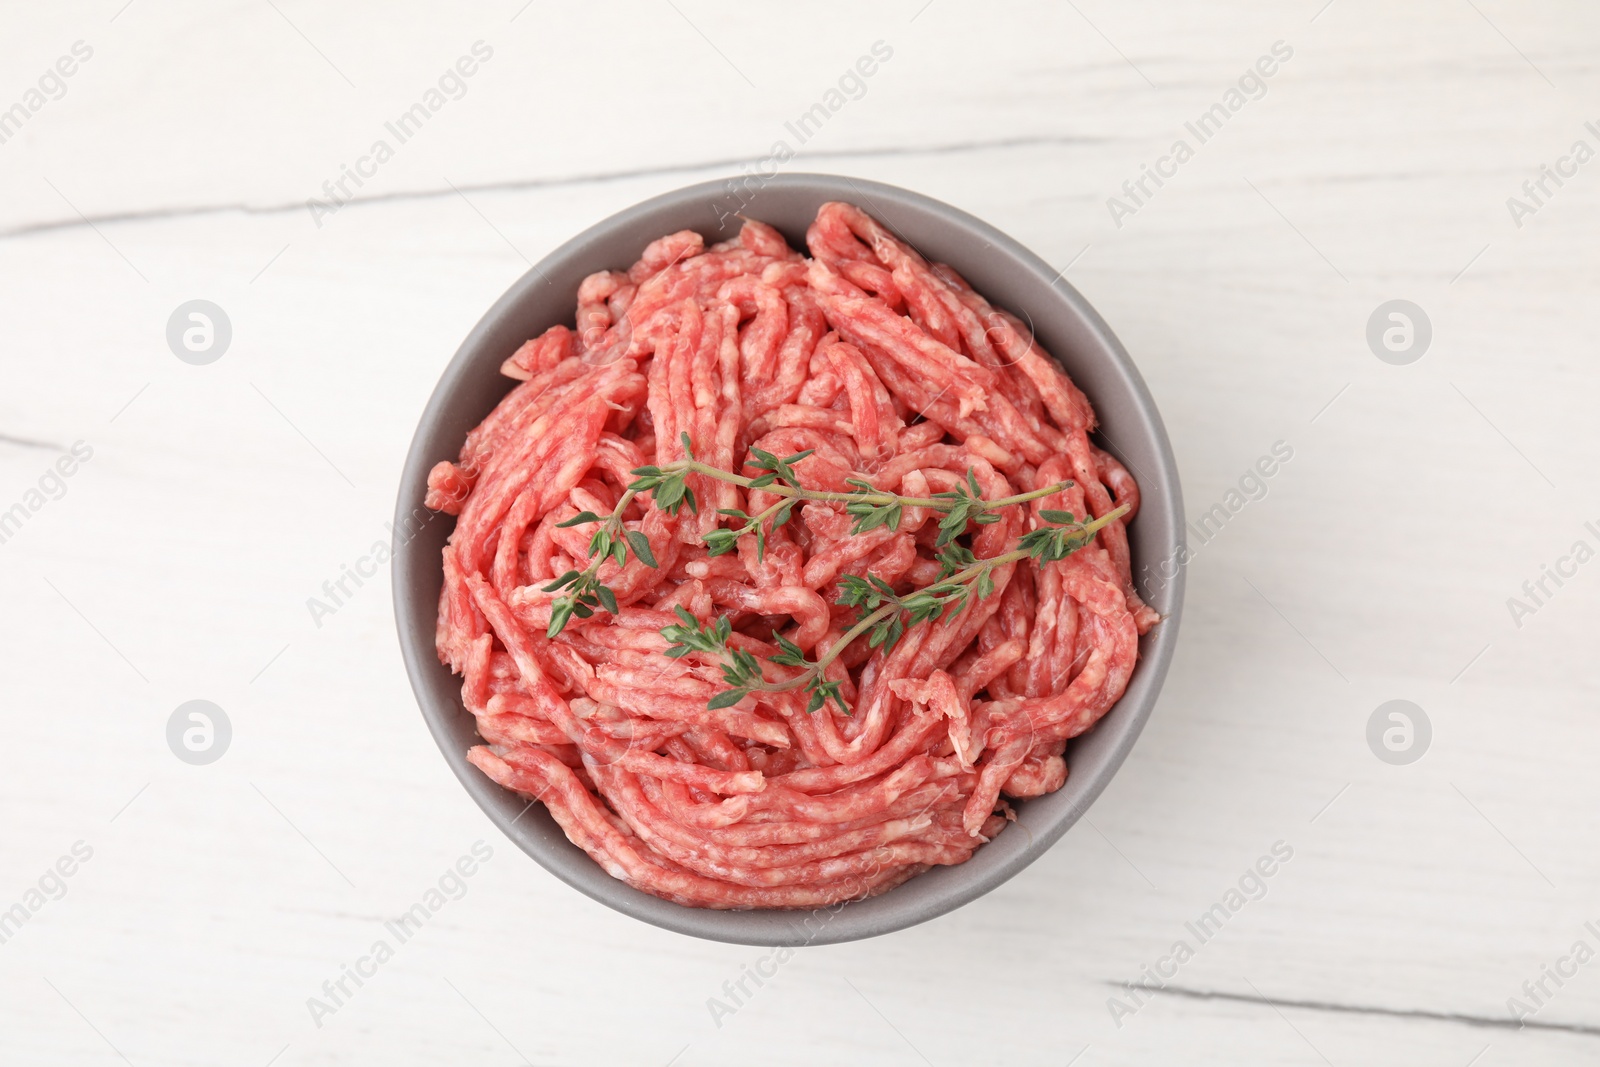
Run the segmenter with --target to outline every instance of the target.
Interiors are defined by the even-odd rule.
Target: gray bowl
[[[402,474],[395,521],[397,542],[392,565],[395,611],[405,665],[428,727],[463,786],[501,831],[550,872],[597,901],[662,928],[718,941],[769,946],[836,943],[867,938],[921,923],[968,903],[1017,874],[1066,832],[1107,785],[1133,745],[1154,705],[1175,646],[1183,589],[1180,555],[1184,524],[1176,464],[1161,420],[1146,386],[1121,344],[1086,300],[1039,257],[993,227],[949,205],[893,186],[833,175],[791,174],[702,183],[654,197],[594,225],[561,246],[515,283],[477,323],[443,373],[422,415]],[[1166,619],[1141,640],[1139,661],[1123,698],[1094,728],[1066,750],[1071,774],[1061,791],[1019,804],[1018,822],[959,866],[935,868],[882,895],[815,911],[718,911],[686,907],[656,898],[614,879],[566,838],[547,811],[492,783],[464,758],[478,740],[472,715],[461,704],[458,678],[439,662],[433,645],[441,578],[440,553],[453,522],[422,510],[428,470],[436,461],[455,458],[466,433],[486,416],[513,384],[498,373],[499,364],[523,342],[556,323],[572,324],[578,283],[593,270],[627,267],[655,237],[689,227],[703,233],[708,244],[736,233],[738,212],[774,225],[798,249],[819,205],[830,200],[852,201],[885,223],[932,260],[948,262],[993,303],[1030,321],[1038,338],[1091,398],[1105,430],[1097,441],[1120,458],[1140,481],[1143,508],[1129,530],[1136,573],[1175,572],[1140,585]]]

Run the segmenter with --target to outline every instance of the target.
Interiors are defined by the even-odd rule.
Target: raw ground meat
[[[992,307],[945,264],[930,263],[855,206],[832,202],[819,209],[801,256],[770,226],[747,220],[737,238],[709,247],[691,230],[657,239],[629,269],[591,274],[578,289],[575,326],[554,326],[509,357],[502,372],[520,382],[467,438],[457,462],[440,462],[429,475],[428,505],[458,516],[447,548],[436,645],[442,661],[458,673],[483,742],[467,756],[496,783],[544,803],[569,837],[616,879],[683,905],[717,908],[813,908],[881,892],[937,864],[959,864],[1006,826],[1010,799],[1043,795],[1065,783],[1064,748],[1120,699],[1136,661],[1138,637],[1160,619],[1134,592],[1126,531],[1140,504],[1135,479],[1088,438],[1096,419],[1088,401],[1015,317]],[[622,518],[649,540],[657,568],[633,557],[599,571],[619,604],[548,637],[554,577],[588,566],[591,529],[558,525],[585,510],[609,515],[638,467],[682,459],[685,433],[697,459],[746,476],[753,446],[778,455],[814,450],[796,469],[804,488],[848,492],[850,477],[910,497],[950,490],[970,469],[988,500],[1071,480],[1065,491],[1004,510],[1000,522],[973,527],[966,542],[980,559],[1005,553],[1052,508],[1095,517],[1128,506],[1090,545],[1054,563],[1025,560],[995,568],[995,592],[933,622],[912,625],[888,653],[859,639],[828,668],[847,704],[806,712],[803,692],[753,692],[730,708],[706,707],[723,685],[716,661],[702,653],[670,659],[662,632],[682,606],[702,621],[729,616],[737,644],[764,659],[780,632],[816,659],[856,621],[853,611],[834,604],[841,575],[873,575],[904,591],[933,582],[938,512],[908,507],[900,524],[852,536],[842,503],[806,502],[768,538],[762,559],[747,536],[734,554],[711,557],[701,540],[728,507],[754,514],[779,498],[691,473],[700,512],[669,514],[641,495]]]

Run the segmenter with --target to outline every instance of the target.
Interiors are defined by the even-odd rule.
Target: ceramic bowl
[[[1127,756],[1155,704],[1176,643],[1183,588],[1181,549],[1184,521],[1176,466],[1161,419],[1140,374],[1111,329],[1059,272],[1014,239],[959,209],[914,192],[866,180],[816,173],[702,183],[657,196],[597,223],[556,249],[513,285],[476,324],[449,363],[424,410],[403,469],[396,514],[397,545],[392,564],[395,609],[403,658],[427,725],[462,785],[496,825],[533,859],[569,885],[627,915],[681,933],[720,941],[770,946],[833,943],[867,938],[921,923],[973,901],[1024,869],[1068,830],[1106,786]],[[881,895],[813,912],[708,910],[686,907],[651,896],[612,878],[567,839],[545,809],[499,787],[468,763],[464,753],[480,739],[460,697],[460,679],[439,663],[434,643],[441,575],[440,552],[453,524],[446,515],[427,522],[422,506],[428,470],[440,459],[455,459],[466,433],[486,416],[513,384],[498,368],[523,342],[557,323],[572,323],[580,279],[597,270],[626,268],[652,239],[685,228],[699,230],[709,245],[737,233],[738,213],[766,221],[803,251],[805,230],[820,205],[833,199],[853,202],[888,225],[930,260],[948,262],[993,303],[1023,318],[1095,405],[1102,428],[1095,441],[1120,458],[1140,482],[1143,506],[1129,530],[1135,573],[1150,603],[1167,618],[1141,639],[1139,660],[1123,698],[1094,728],[1067,748],[1070,775],[1062,790],[1018,804],[1018,821],[962,865],[935,868]]]

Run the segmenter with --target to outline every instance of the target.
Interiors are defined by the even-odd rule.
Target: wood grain
[[[1584,166],[1517,227],[1505,201],[1593,131],[1600,10],[1589,4],[1294,2],[1020,4],[989,12],[948,1],[808,7],[806,16],[692,0],[583,9],[511,0],[447,6],[104,2],[4,12],[2,109],[82,39],[95,53],[0,149],[1,511],[22,500],[64,448],[83,440],[94,454],[0,549],[6,734],[0,910],[81,839],[94,854],[0,949],[0,1060],[48,1064],[627,1063],[1581,1065],[1600,1050],[1600,963],[1580,968],[1519,1031],[1506,1004],[1597,923],[1595,655],[1600,565],[1584,565],[1517,626],[1505,603],[1600,522],[1596,289],[1600,162]],[[648,195],[751,165],[879,39],[894,54],[786,165],[902,183],[984,216],[1063,268],[1124,339],[1162,406],[1193,515],[1211,509],[1280,440],[1294,455],[1193,561],[1183,641],[1157,713],[1126,766],[1083,824],[1023,875],[960,913],[869,943],[803,951],[720,1026],[706,1005],[763,952],[688,940],[631,922],[559,885],[490,828],[446,770],[415,711],[394,644],[386,577],[369,581],[317,627],[304,604],[384,536],[401,457],[441,365],[486,306],[537,258],[579,229]],[[305,206],[480,39],[494,56],[320,228]],[[306,1007],[481,837],[494,857],[319,1028]],[[1134,1015],[1114,1022],[1107,1000],[1157,960],[1279,840],[1294,857]],[[1294,55],[1119,228],[1106,206],[1279,40]],[[235,737],[220,763],[186,767],[166,749],[167,716],[194,697],[225,708]],[[227,310],[234,341],[211,366],[179,363],[163,338],[173,308],[198,296]],[[1426,709],[1434,741],[1420,763],[1390,767],[1366,747],[1368,716],[1396,697]],[[1367,349],[1367,317],[1396,297],[1426,310],[1434,340],[1420,362],[1391,367]]]

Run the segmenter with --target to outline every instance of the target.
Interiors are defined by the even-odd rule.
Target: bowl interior
[[[655,197],[593,226],[556,250],[515,283],[472,330],[446,369],[426,407],[404,468],[397,505],[393,584],[399,637],[408,672],[430,730],[465,788],[503,832],[549,871],[582,892],[629,915],[668,929],[721,941],[765,945],[825,944],[874,936],[931,919],[975,899],[1017,873],[1065,832],[1103,789],[1128,753],[1153,706],[1175,646],[1184,572],[1150,581],[1158,563],[1178,559],[1184,523],[1176,469],[1165,430],[1144,383],[1117,339],[1084,299],[1046,263],[992,227],[949,205],[892,186],[839,176],[795,174],[704,183]],[[572,324],[578,283],[590,272],[632,264],[649,240],[685,228],[701,231],[709,244],[737,233],[738,213],[772,224],[803,252],[805,230],[822,202],[849,200],[879,219],[931,260],[948,262],[993,303],[1021,317],[1091,399],[1104,429],[1096,441],[1122,461],[1140,482],[1143,505],[1129,531],[1136,576],[1151,605],[1168,618],[1140,640],[1140,659],[1124,697],[1093,729],[1067,747],[1069,778],[1061,791],[1019,804],[1018,822],[959,866],[935,868],[880,896],[812,912],[707,910],[684,907],[642,893],[612,878],[566,838],[547,811],[493,784],[465,760],[466,749],[479,742],[472,715],[461,704],[458,678],[439,662],[433,645],[441,580],[440,553],[454,521],[423,508],[427,472],[436,461],[455,458],[466,433],[486,416],[512,385],[497,368],[521,343],[556,323]]]

